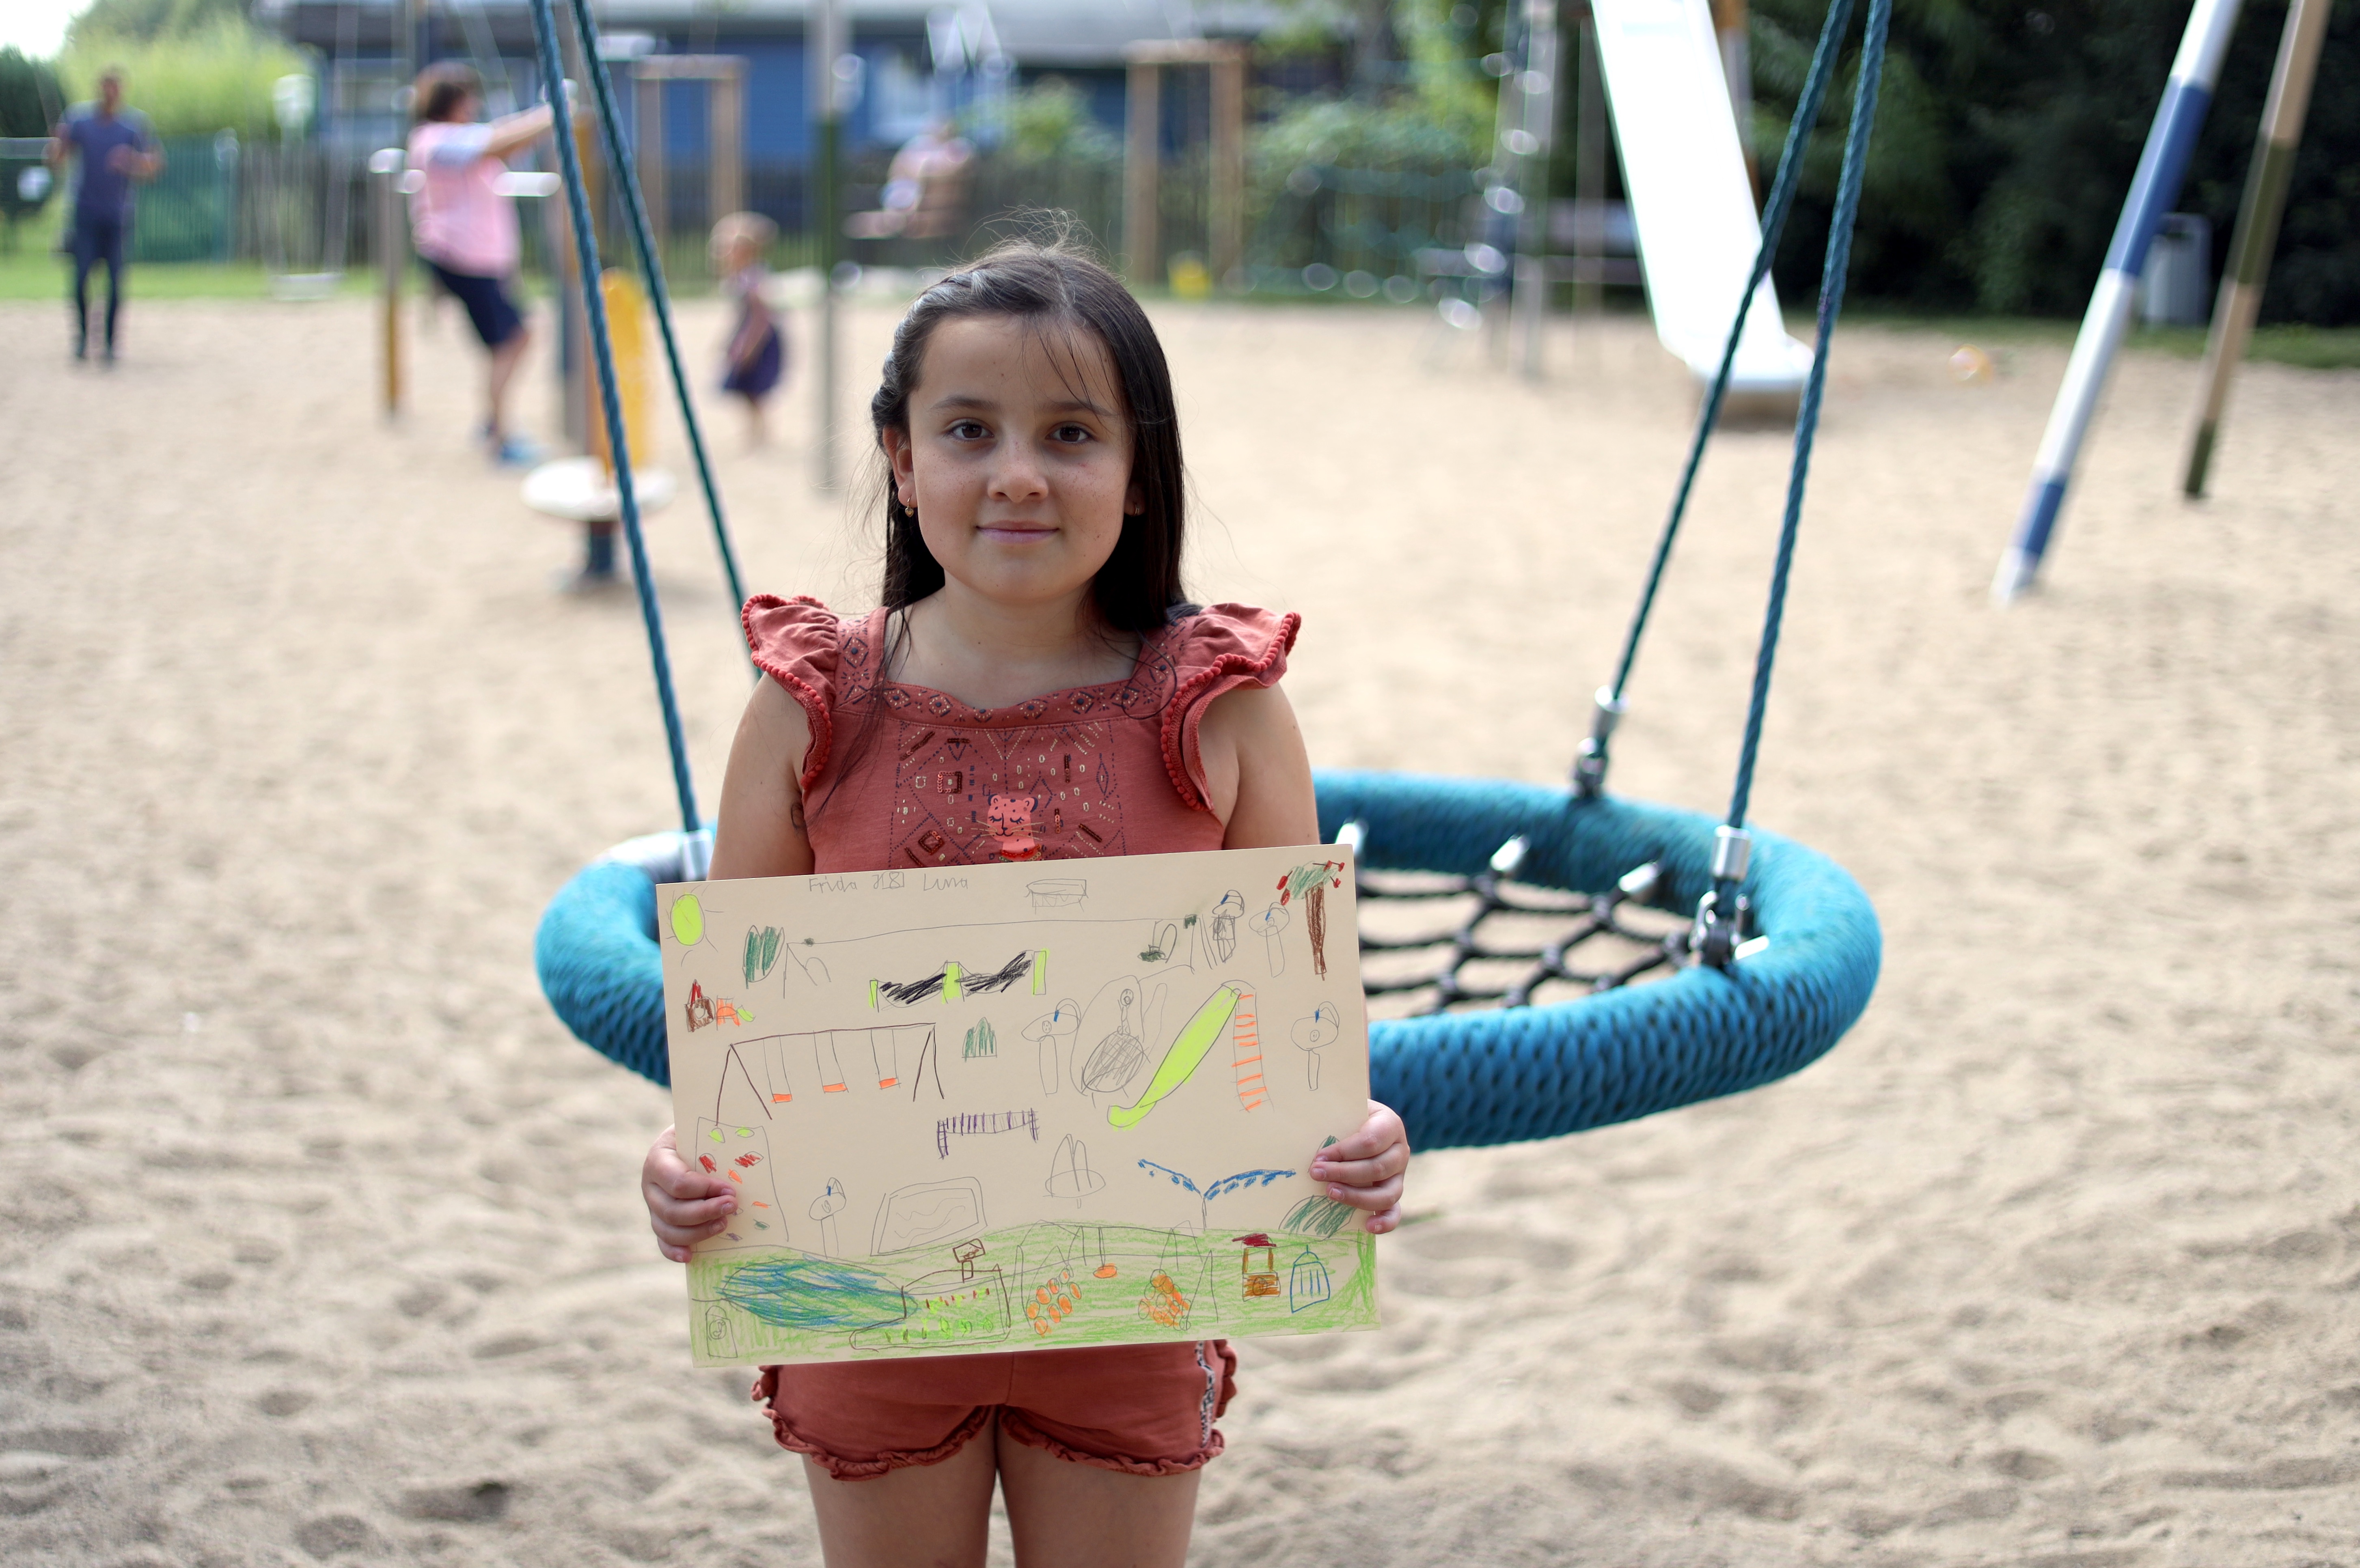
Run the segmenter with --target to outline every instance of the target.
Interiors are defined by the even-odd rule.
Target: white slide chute
[[[1760,227],[1707,0],[1592,0],[1598,44],[1651,310],[1660,341],[1706,384],[1717,374],[1738,299],[1761,244]],[[1766,277],[1759,286],[1739,346],[1730,387],[1732,396],[1749,400],[1797,398],[1811,366],[1811,349],[1785,332],[1773,284]]]

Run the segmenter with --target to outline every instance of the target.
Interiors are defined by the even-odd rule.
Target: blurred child
[[[710,250],[725,295],[737,301],[737,316],[727,351],[723,391],[744,398],[748,413],[749,445],[759,446],[765,442],[764,402],[781,380],[785,357],[784,336],[765,296],[770,272],[762,258],[777,233],[774,223],[757,213],[741,212],[723,218],[713,229]]]
[[[488,358],[486,414],[480,433],[495,463],[530,466],[541,458],[538,447],[509,433],[506,420],[508,389],[532,335],[512,293],[520,251],[513,201],[499,191],[508,156],[523,151],[550,132],[554,117],[547,105],[477,124],[485,100],[481,76],[468,64],[446,60],[431,65],[418,76],[413,94],[417,121],[407,144],[408,168],[421,177],[410,198],[414,247],[441,287],[462,303]]]

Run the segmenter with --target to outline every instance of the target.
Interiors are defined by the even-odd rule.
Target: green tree
[[[63,106],[63,90],[52,63],[32,58],[12,46],[0,49],[0,136],[17,137],[43,136],[49,132]]]
[[[2071,316],[2082,310],[2101,266],[2188,16],[2181,0],[1896,0],[1885,86],[1854,249],[1852,288],[1859,295],[1918,306]],[[2360,98],[2334,88],[2360,75],[2360,17],[2334,17],[2265,310],[2267,318],[2333,324],[2360,320]],[[2242,16],[2180,206],[2214,222],[2216,270],[2228,240],[2287,0],[2253,0]],[[1824,0],[1756,0],[1752,34],[1757,113],[1753,137],[1765,171],[1775,163],[1825,8]],[[1777,266],[1780,287],[1800,299],[1814,292],[1834,191],[1853,72],[1848,59],[1841,89],[1831,94]]]
[[[47,61],[31,59],[14,47],[0,49],[0,136],[14,137],[44,136],[52,127],[63,103],[62,89],[53,68]],[[33,171],[41,167],[37,158],[13,157],[0,159],[0,244],[12,253],[17,246],[17,225],[55,199],[55,185]],[[22,182],[27,174],[33,175],[30,187]]]
[[[1394,0],[1387,5],[1342,4],[1338,0],[1290,0],[1261,51],[1265,61],[1325,53],[1340,59],[1349,93],[1305,96],[1283,103],[1256,135],[1257,159],[1280,173],[1304,162],[1385,169],[1403,165],[1470,168],[1491,157],[1498,82],[1480,61],[1499,46],[1507,0]]]
[[[246,24],[248,9],[246,0],[94,0],[72,20],[66,38],[69,48],[87,38],[145,40],[212,32],[224,23]]]
[[[1007,150],[1020,162],[1039,163],[1059,159],[1104,160],[1120,156],[1120,141],[1093,118],[1084,93],[1066,78],[1050,73],[1011,97],[1004,111]]]
[[[117,65],[125,71],[127,102],[146,114],[160,136],[203,136],[228,129],[251,137],[270,130],[272,84],[281,76],[311,71],[309,57],[241,21],[214,21],[191,31],[168,33],[143,39],[76,29],[60,59],[60,73],[75,99],[91,97],[100,71]]]

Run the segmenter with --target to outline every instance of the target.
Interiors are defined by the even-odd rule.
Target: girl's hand
[[[738,1207],[731,1184],[687,1163],[678,1150],[674,1128],[667,1127],[653,1143],[642,1165],[642,1190],[661,1253],[672,1261],[688,1263],[692,1244],[722,1232]]]
[[[1389,1107],[1371,1100],[1367,1118],[1354,1134],[1317,1152],[1309,1172],[1314,1180],[1328,1183],[1328,1196],[1369,1214],[1362,1226],[1369,1234],[1382,1235],[1397,1227],[1402,1218],[1400,1206],[1410,1153],[1402,1119]]]

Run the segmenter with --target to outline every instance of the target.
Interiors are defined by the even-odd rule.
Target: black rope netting
[[[1642,866],[1603,894],[1587,895],[1514,880],[1522,843],[1511,840],[1486,872],[1471,877],[1408,872],[1360,872],[1356,883],[1363,988],[1373,1018],[1561,1002],[1621,986],[1675,969],[1687,958],[1691,923],[1687,916],[1649,904],[1659,885],[1655,865]]]

